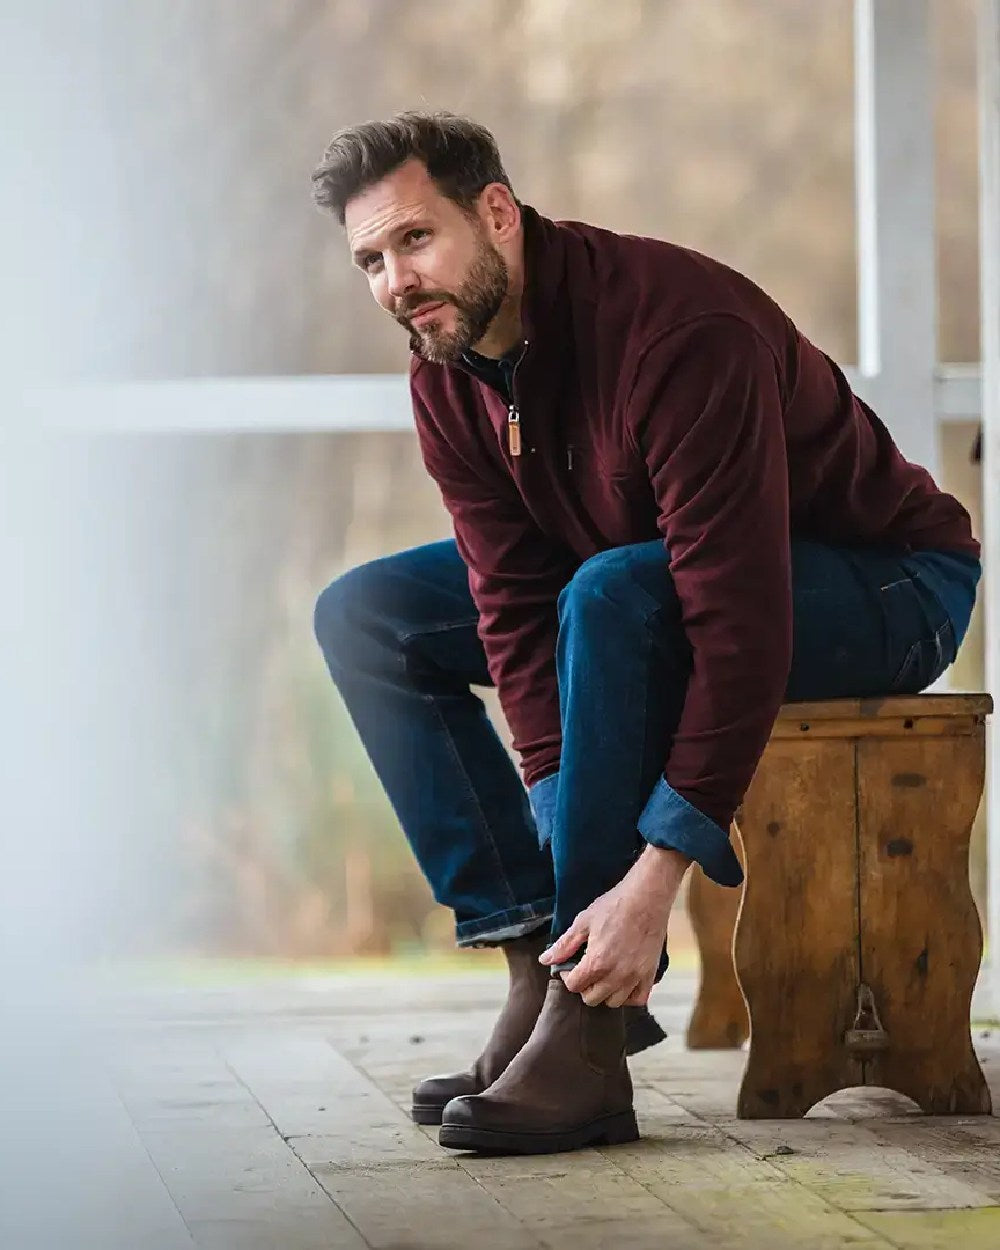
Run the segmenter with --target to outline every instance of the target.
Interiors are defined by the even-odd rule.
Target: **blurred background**
[[[311,207],[310,172],[338,127],[412,107],[468,113],[494,130],[518,195],[544,213],[666,238],[722,258],[762,284],[817,344],[845,365],[857,362],[852,0],[253,0],[149,0],[76,6],[48,2],[2,19],[20,140],[6,156],[4,375],[10,387],[4,435],[5,566],[11,570],[5,756],[14,795],[6,832],[9,873],[5,918],[19,952],[63,945],[91,958],[333,960],[449,951],[451,919],[433,903],[327,675],[312,634],[313,602],[327,582],[353,564],[451,532],[409,430],[350,432],[353,389],[328,389],[331,430],[301,429],[290,410],[272,431],[225,433],[212,381],[403,373],[407,338],[371,301],[336,223]],[[974,0],[938,0],[932,5],[940,360],[979,359]],[[70,397],[57,401],[70,432],[40,433],[28,393],[57,386],[69,397],[118,382],[182,382],[183,422],[147,429],[140,404],[128,432],[101,433]],[[979,520],[981,499],[972,421],[942,425],[941,477]],[[983,688],[983,631],[977,619],[954,674],[958,685]],[[972,875],[982,904],[986,855],[980,821]]]

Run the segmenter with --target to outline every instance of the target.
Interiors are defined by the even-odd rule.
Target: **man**
[[[314,176],[316,202],[338,216],[375,300],[410,333],[413,412],[424,461],[453,519],[455,541],[420,547],[348,572],[321,595],[315,625],[328,665],[437,899],[455,908],[459,945],[504,944],[511,969],[511,993],[487,1049],[468,1074],[424,1082],[413,1094],[417,1119],[440,1120],[442,1145],[539,1153],[635,1139],[637,1131],[625,1054],[625,1009],[644,1005],[665,964],[666,919],[691,862],[724,886],[743,880],[727,832],[783,701],[921,691],[948,667],[968,626],[981,567],[967,512],[899,453],[883,423],[851,391],[843,375],[748,278],[686,248],[545,218],[516,199],[490,133],[453,115],[405,115],[338,133]],[[520,758],[526,793],[469,685],[494,682]]]

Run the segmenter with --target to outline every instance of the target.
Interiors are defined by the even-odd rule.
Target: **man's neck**
[[[513,317],[505,305],[496,316],[482,339],[472,345],[474,350],[481,355],[493,359],[500,359],[520,343],[522,337],[520,313],[519,308],[515,308]]]
[[[515,265],[508,264],[510,279],[508,292],[500,309],[481,340],[471,346],[481,355],[494,359],[499,359],[511,351],[522,342],[523,334],[521,315],[521,305],[524,286],[523,258]]]

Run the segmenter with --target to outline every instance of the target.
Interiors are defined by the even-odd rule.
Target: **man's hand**
[[[586,942],[587,951],[577,968],[560,974],[567,988],[580,994],[591,1007],[603,1003],[612,1007],[645,1005],[652,989],[667,930],[669,914],[685,871],[693,861],[679,852],[649,845],[619,884],[601,896],[576,917],[569,929],[539,958],[547,966],[568,959]]]

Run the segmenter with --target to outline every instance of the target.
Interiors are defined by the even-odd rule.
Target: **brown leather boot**
[[[509,976],[508,996],[485,1047],[470,1069],[456,1074],[429,1077],[413,1089],[411,1114],[416,1123],[440,1125],[443,1108],[453,1098],[468,1094],[477,1094],[489,1087],[504,1070],[530,1036],[542,1007],[550,974],[548,968],[538,963],[538,958],[551,939],[549,928],[547,924],[538,932],[501,944],[507,960]]]
[[[429,1077],[413,1089],[411,1115],[415,1122],[428,1125],[440,1125],[444,1107],[452,1098],[482,1093],[499,1076],[530,1036],[542,1007],[551,969],[538,964],[537,959],[550,941],[548,926],[540,931],[501,945],[507,958],[510,981],[507,1000],[482,1053],[470,1069],[460,1073]],[[626,1053],[629,1057],[663,1040],[668,1036],[645,1006],[623,1008],[625,1023]]]
[[[557,975],[550,980],[541,1014],[530,1038],[501,1075],[484,1093],[454,1098],[444,1109],[439,1140],[442,1147],[508,1153],[547,1153],[634,1141],[639,1137],[632,1101],[632,1085],[626,1062],[624,1009],[587,1006],[579,995],[568,990]]]

